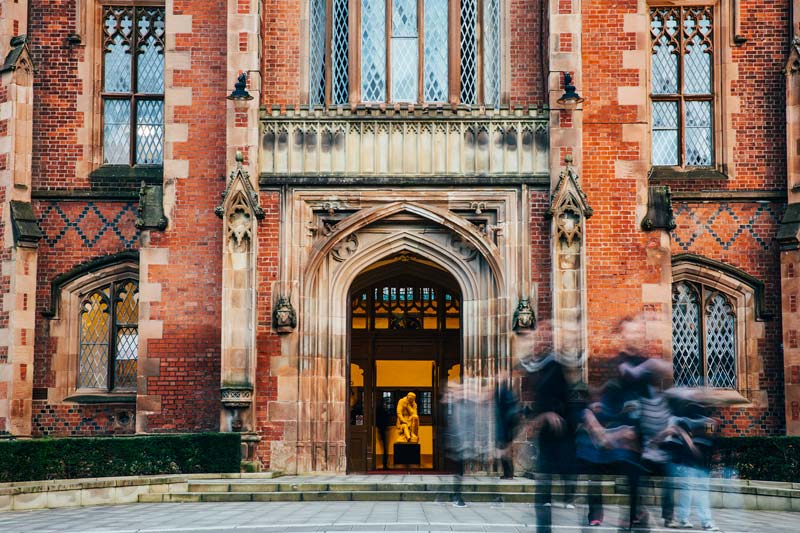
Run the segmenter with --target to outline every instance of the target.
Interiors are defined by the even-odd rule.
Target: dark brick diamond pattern
[[[78,214],[70,217],[58,202],[49,202],[43,205],[38,223],[45,233],[45,240],[50,247],[55,247],[71,230],[76,233],[87,248],[92,249],[104,235],[110,234],[116,237],[124,248],[132,248],[138,239],[140,233],[132,224],[137,214],[133,202],[128,202],[118,208],[116,212],[104,212],[93,202],[88,202]]]

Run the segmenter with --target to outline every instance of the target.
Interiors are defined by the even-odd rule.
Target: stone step
[[[198,492],[143,494],[139,497],[139,503],[227,502],[275,502],[350,501],[388,501],[433,502],[450,503],[452,492],[443,490],[431,491],[408,491],[404,490],[384,491],[359,491],[297,491],[275,492]],[[499,497],[504,503],[520,503],[533,504],[536,496],[535,492],[505,492],[501,494],[494,492],[471,491],[461,493],[465,502],[497,502]],[[623,504],[626,500],[626,495],[606,494],[603,499],[604,503],[613,504]],[[585,495],[576,495],[576,503],[581,504],[585,503]],[[646,504],[652,503],[650,498],[645,497],[642,501]],[[555,495],[555,500],[560,501],[559,495]]]
[[[398,491],[413,492],[452,492],[455,488],[454,483],[415,483],[411,482],[385,483],[352,483],[346,482],[332,483],[299,482],[291,483],[269,482],[234,482],[220,481],[214,482],[205,481],[201,482],[189,482],[188,487],[188,493],[260,493],[279,492],[283,493],[294,492],[394,492]],[[461,491],[470,493],[481,492],[498,494],[515,493],[535,493],[538,485],[531,481],[526,483],[465,483],[461,485]],[[616,492],[614,481],[601,482],[602,492],[610,494]],[[587,489],[587,482],[578,482],[576,492],[580,494],[585,494]],[[559,483],[553,483],[553,492],[558,493],[563,490],[563,485]]]

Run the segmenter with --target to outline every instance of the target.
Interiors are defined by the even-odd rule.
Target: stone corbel
[[[288,297],[280,296],[273,311],[273,324],[277,333],[282,334],[291,333],[297,327],[297,322],[296,313]]]
[[[646,215],[642,221],[641,226],[644,231],[651,231],[655,229],[664,229],[670,231],[676,227],[671,200],[671,194],[668,186],[649,186],[648,191],[648,210]]]
[[[244,420],[250,417],[242,417],[242,412],[251,408],[253,403],[253,387],[248,385],[235,385],[227,386],[223,385],[221,388],[221,402],[226,411],[227,424],[230,431],[237,432],[248,431],[252,430]]]
[[[530,300],[527,298],[522,298],[519,303],[513,315],[513,329],[516,331],[524,329],[530,329],[534,327],[536,322],[535,313],[530,304]]]

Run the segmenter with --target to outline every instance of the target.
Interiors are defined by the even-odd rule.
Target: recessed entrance
[[[461,292],[455,279],[435,263],[414,255],[401,254],[372,265],[356,278],[349,293],[349,419],[347,439],[347,472],[429,470],[449,470],[443,447],[445,418],[439,399],[448,379],[459,380],[461,369]],[[397,420],[397,404],[410,393],[415,393],[419,425],[417,446],[404,446],[404,433]]]

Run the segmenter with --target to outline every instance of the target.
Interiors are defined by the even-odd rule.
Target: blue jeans
[[[710,510],[709,493],[709,471],[703,468],[679,464],[671,464],[671,474],[675,479],[675,487],[678,491],[676,517],[678,521],[688,521],[693,503],[696,507],[697,515],[703,526],[713,523]]]

